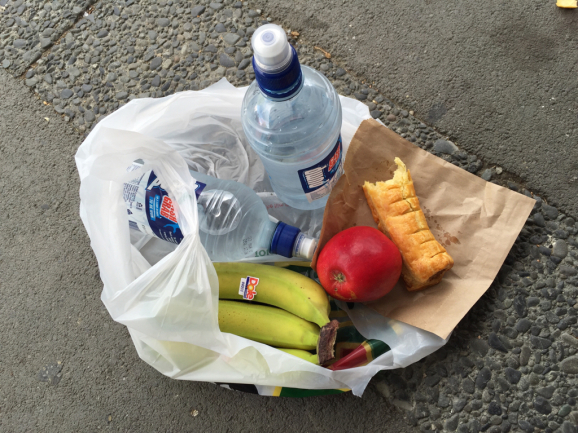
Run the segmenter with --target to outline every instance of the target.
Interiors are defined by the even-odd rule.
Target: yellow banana
[[[272,346],[297,349],[310,350],[317,349],[321,329],[316,325],[279,308],[234,301],[219,301],[218,315],[220,331],[233,334]]]
[[[330,303],[325,290],[313,280],[296,272],[278,267],[258,264],[237,262],[238,263],[214,263],[219,281],[219,298],[244,301],[249,300],[278,307],[308,321],[313,322],[321,327],[329,322]]]
[[[279,350],[295,356],[304,360],[310,362],[314,364],[319,364],[317,354],[311,354],[310,352],[298,349],[291,349],[279,348]]]

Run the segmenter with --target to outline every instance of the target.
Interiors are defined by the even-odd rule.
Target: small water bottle
[[[199,233],[201,241],[212,261],[235,261],[254,256],[257,251],[264,250],[287,257],[298,257],[311,260],[318,242],[303,233],[297,228],[282,222],[273,221],[268,215],[265,205],[251,188],[231,180],[223,180],[191,171],[192,176],[196,179],[196,193],[199,216]],[[179,227],[172,202],[153,171],[149,171],[124,184],[123,197],[127,207],[130,228],[178,245],[184,237]],[[128,170],[134,170],[141,166],[141,162],[135,162]]]
[[[306,210],[315,209],[325,206],[329,193],[343,172],[341,131],[342,117],[341,105],[337,92],[325,76],[311,68],[300,65],[295,49],[290,45],[282,28],[272,23],[257,28],[252,38],[253,64],[256,79],[247,90],[242,107],[242,123],[245,134],[250,145],[260,157],[268,174],[272,186],[279,199],[293,207]]]

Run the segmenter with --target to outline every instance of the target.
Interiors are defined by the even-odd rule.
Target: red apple
[[[401,274],[402,260],[399,250],[387,236],[375,228],[362,226],[347,229],[339,233],[329,240],[319,255],[316,268],[321,284],[331,297],[336,299],[349,302],[369,302],[380,298],[390,292],[397,282]]]

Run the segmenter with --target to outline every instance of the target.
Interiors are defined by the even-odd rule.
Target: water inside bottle
[[[275,101],[263,95],[256,81],[248,88],[243,105],[243,127],[249,143],[260,157],[268,174],[271,185],[279,198],[288,205],[300,209],[316,209],[324,206],[332,188],[342,173],[342,151],[340,135],[341,123],[341,108],[338,95],[326,78],[306,66],[302,66],[304,81],[301,91],[292,98],[281,101]]]
[[[237,228],[242,218],[241,205],[239,201],[232,193],[222,190],[211,190],[202,192],[198,200],[199,220],[199,229],[204,232],[213,235],[222,235],[231,232]]]

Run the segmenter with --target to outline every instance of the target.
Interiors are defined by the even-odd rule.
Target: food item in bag
[[[439,283],[446,271],[452,268],[454,261],[444,248],[434,237],[430,230],[417,198],[410,172],[402,161],[397,156],[394,160],[398,167],[392,179],[385,182],[378,182],[374,184],[367,182],[362,186],[368,203],[379,229],[389,237],[400,250],[403,260],[402,275],[408,291],[419,290]]]
[[[264,250],[287,257],[300,257],[311,260],[317,244],[316,240],[304,234],[297,228],[270,218],[263,202],[251,188],[235,181],[219,179],[199,173],[190,171],[196,182],[197,207],[199,214],[199,235],[202,243],[212,261],[234,261],[253,256],[256,251]],[[124,185],[123,197],[127,208],[130,228],[175,244],[180,243],[183,238],[172,201],[168,194],[153,171],[147,171]],[[144,165],[137,160],[128,170],[133,171]]]
[[[274,266],[239,262],[214,264],[219,280],[219,299],[246,301],[253,301],[281,308],[305,320],[315,323],[321,327],[329,323],[330,304],[326,292],[316,281],[296,272]]]
[[[331,238],[319,255],[316,268],[322,285],[331,297],[348,302],[369,302],[379,299],[391,291],[399,279],[402,266],[402,258],[396,245],[384,234],[375,228],[363,226],[347,228]]]
[[[331,321],[322,328],[313,323],[307,321],[279,308],[243,302],[220,300],[218,314],[220,331],[229,333],[276,347],[292,349],[311,350],[317,349],[320,364],[324,364],[334,357],[333,349],[338,325],[337,321]]]

